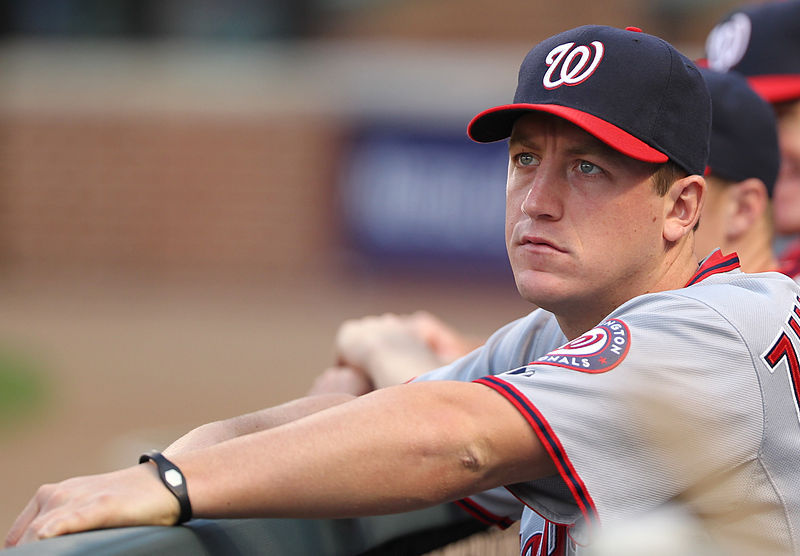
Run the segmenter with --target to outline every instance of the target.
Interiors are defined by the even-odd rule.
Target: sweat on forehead
[[[520,115],[532,112],[548,112],[570,121],[625,155],[645,162],[664,162],[669,159],[691,174],[702,174],[707,162],[711,107],[709,96],[702,77],[694,64],[662,39],[630,29],[622,30],[604,26],[583,26],[553,36],[534,47],[525,58],[520,68],[517,89],[512,103],[491,108],[480,113],[469,123],[468,134],[476,142],[491,142],[509,137],[514,123]]]

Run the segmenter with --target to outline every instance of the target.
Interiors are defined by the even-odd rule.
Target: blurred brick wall
[[[309,270],[331,263],[325,258],[336,241],[330,232],[335,218],[332,203],[337,131],[334,123],[294,117],[290,120],[205,119],[201,117],[44,116],[0,114],[0,261],[7,272],[46,274],[56,272],[119,272],[158,276],[199,272],[229,276]]]
[[[44,276],[69,272],[121,273],[156,277],[201,273],[206,276],[257,277],[330,269],[339,262],[334,183],[341,135],[340,123],[322,116],[299,117],[304,108],[282,116],[280,110],[240,112],[234,117],[204,115],[203,109],[188,112],[132,112],[113,107],[113,95],[102,110],[77,113],[59,109],[43,112],[0,109],[0,269],[5,275]],[[702,54],[702,40],[716,18],[733,4],[735,0],[705,0],[692,5],[689,16],[678,20],[653,6],[666,6],[665,2],[643,3],[632,0],[537,2],[509,0],[500,4],[483,0],[410,0],[377,4],[346,19],[330,21],[322,35],[348,39],[409,39],[417,41],[525,42],[583,23],[637,24],[672,41],[685,43],[687,55]],[[249,68],[257,76],[247,93],[259,100],[267,83],[289,82],[282,74],[288,66],[280,65],[276,75],[261,73],[260,61]],[[47,103],[55,98],[57,107],[67,106],[71,94],[48,90],[35,78],[26,85]],[[92,94],[101,98],[109,85],[102,71],[126,72],[112,65],[96,74],[81,69],[94,80]],[[330,74],[318,81],[309,81],[286,95],[324,94]],[[56,73],[55,84],[65,69],[48,66],[43,73]],[[15,88],[7,72],[4,87]],[[196,92],[190,78],[186,91]]]
[[[568,0],[550,1],[510,0],[493,1],[481,0],[407,0],[400,2],[386,2],[378,3],[350,17],[328,23],[325,30],[329,35],[344,37],[394,38],[429,41],[461,41],[495,43],[504,41],[521,42],[538,41],[558,32],[583,24],[599,24],[620,27],[635,26],[665,39],[676,45],[694,47],[701,46],[713,23],[724,14],[741,4],[742,0],[615,0]],[[684,52],[688,55],[694,55],[698,52]]]

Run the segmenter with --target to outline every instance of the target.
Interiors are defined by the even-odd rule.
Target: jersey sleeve
[[[542,356],[528,367],[477,380],[505,397],[524,416],[558,468],[559,475],[507,487],[537,513],[556,523],[576,523],[575,535],[588,534],[596,521],[608,522],[647,511],[685,491],[709,472],[737,468],[757,450],[763,429],[761,399],[753,358],[739,331],[714,310],[698,300],[667,292],[629,301],[590,332]]]

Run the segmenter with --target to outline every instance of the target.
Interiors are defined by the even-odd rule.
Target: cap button
[[[641,33],[642,31],[640,28],[632,26],[629,26],[625,28],[625,30],[635,32]]]

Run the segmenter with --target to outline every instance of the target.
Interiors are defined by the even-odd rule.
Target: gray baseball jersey
[[[538,310],[497,333],[483,351],[470,356],[472,362],[511,363],[505,373],[497,367],[484,367],[489,376],[474,379],[475,367],[461,363],[420,378],[476,380],[505,396],[526,419],[556,464],[559,475],[506,487],[525,504],[521,527],[522,554],[580,554],[599,524],[612,526],[631,522],[675,500],[684,501],[692,512],[704,518],[714,539],[728,553],[800,552],[800,465],[800,314],[800,287],[780,273],[741,274],[736,256],[723,257],[718,251],[704,261],[694,278],[682,289],[643,295],[623,304],[594,329],[568,343],[547,349],[547,343],[557,342],[553,316]],[[531,363],[525,366],[511,353],[514,339],[522,342],[516,346]],[[543,531],[539,514],[547,520]]]

